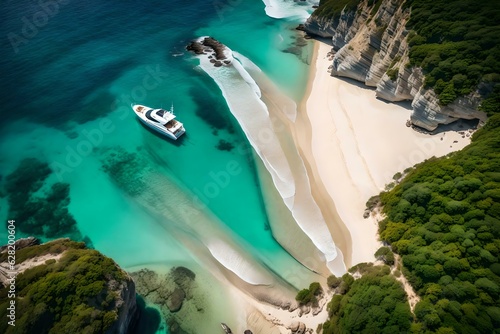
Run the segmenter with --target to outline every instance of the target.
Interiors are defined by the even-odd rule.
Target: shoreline
[[[378,221],[375,214],[363,219],[366,201],[372,196],[378,195],[392,179],[396,173],[434,156],[438,157],[463,148],[470,142],[470,138],[464,138],[456,131],[449,131],[434,135],[423,134],[405,126],[405,122],[410,117],[411,109],[400,103],[388,103],[376,98],[375,90],[353,81],[331,76],[327,69],[332,63],[325,55],[331,50],[331,46],[315,40],[313,57],[306,92],[300,104],[298,120],[295,124],[298,148],[308,169],[314,196],[323,213],[337,245],[344,248],[343,253],[347,268],[362,262],[374,262],[374,252],[382,245],[378,238]],[[337,239],[344,239],[345,243],[337,243]],[[308,137],[309,127],[312,133]]]
[[[299,190],[306,194],[308,186],[339,252],[335,262],[331,262],[339,273],[361,262],[375,262],[374,253],[382,245],[378,240],[378,217],[373,215],[364,220],[365,204],[369,197],[379,194],[395,173],[433,156],[440,156],[463,147],[471,140],[457,138],[461,136],[456,132],[448,132],[432,136],[416,132],[404,125],[411,111],[400,104],[386,103],[375,98],[375,90],[348,81],[330,76],[328,69],[332,62],[325,57],[331,46],[314,40],[314,50],[305,94],[297,107],[296,118],[286,106],[290,100],[273,87],[264,76],[257,75],[263,101],[272,106],[269,113],[274,120],[273,127],[284,148]],[[310,313],[305,314],[299,309],[287,310],[273,305],[288,300],[295,305],[293,292],[286,288],[270,289],[272,285],[262,286],[245,283],[229,270],[224,270],[223,266],[205,258],[201,261],[212,268],[212,274],[225,286],[223,290],[244,310],[238,320],[229,323],[239,330],[250,329],[255,332],[278,333],[285,331],[293,321],[302,321],[311,329],[327,320],[328,314],[326,304],[331,296],[327,295],[321,311],[315,316]],[[295,252],[308,251],[306,246],[295,243],[287,252],[291,255]],[[303,256],[314,267],[319,264],[314,253]],[[329,274],[323,264],[318,266],[318,278]],[[284,272],[284,277],[295,280],[302,275]],[[267,182],[262,182],[264,187],[275,186],[269,176]],[[275,239],[289,236],[284,228]],[[298,197],[297,201],[304,201],[304,197]],[[277,209],[276,218],[282,216]],[[303,165],[298,163],[301,158]]]
[[[297,115],[297,120],[293,125],[293,135],[295,139],[299,153],[302,157],[305,166],[310,179],[311,189],[313,197],[321,210],[336,246],[341,250],[345,267],[350,268],[352,264],[352,240],[348,228],[339,215],[334,202],[329,194],[327,189],[321,179],[313,152],[311,142],[313,132],[313,128],[307,112],[307,102],[313,91],[313,84],[317,76],[318,68],[317,62],[319,55],[319,50],[320,44],[316,41],[313,42],[313,51],[306,89],[302,99],[297,106],[298,110]]]

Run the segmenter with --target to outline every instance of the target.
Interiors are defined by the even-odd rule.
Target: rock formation
[[[25,238],[17,239],[14,245],[16,250],[20,250],[27,247],[38,245],[40,244],[40,240],[34,237],[29,237]],[[3,253],[8,248],[8,244],[0,247],[0,253]]]
[[[305,334],[307,329],[306,325],[304,323],[300,322],[296,321],[298,322],[293,322],[289,327],[290,330],[292,334]]]
[[[434,130],[441,124],[448,124],[459,119],[478,119],[482,121],[486,121],[486,113],[477,110],[481,97],[478,92],[474,92],[464,97],[459,98],[452,103],[446,106],[439,104],[438,95],[432,90],[424,88],[424,76],[420,67],[408,67],[409,61],[409,49],[407,38],[409,32],[406,28],[406,24],[410,16],[410,10],[402,6],[403,1],[397,0],[382,0],[377,10],[376,4],[370,5],[368,0],[363,0],[358,4],[357,8],[348,10],[344,8],[338,17],[328,18],[313,14],[304,25],[304,30],[311,34],[332,39],[333,48],[336,52],[333,60],[332,75],[350,78],[362,82],[368,86],[375,87],[377,97],[391,102],[400,101],[412,101],[412,107],[411,124],[430,131]]]
[[[192,271],[184,267],[180,266],[172,268],[168,273],[159,273],[146,269],[140,270],[131,274],[135,281],[138,293],[144,298],[147,303],[157,305],[168,325],[169,333],[176,334],[182,334],[192,332],[187,316],[191,312],[205,313],[206,303],[204,293],[200,290],[196,281],[196,274]]]
[[[84,243],[71,241],[70,239],[60,239],[42,244],[35,238],[18,239],[15,244],[15,255],[8,253],[12,248],[1,247],[0,256],[0,278],[2,285],[0,289],[0,304],[15,301],[17,309],[24,311],[16,316],[15,331],[19,333],[30,332],[44,333],[53,332],[76,332],[127,333],[132,330],[139,316],[136,301],[135,285],[130,276],[113,261],[95,250],[87,249]],[[14,328],[0,323],[0,332],[11,333]],[[8,297],[7,291],[13,287],[15,298]],[[0,315],[5,318],[5,310],[0,310]],[[15,266],[11,264],[13,255],[15,259]],[[23,289],[15,290],[20,285]],[[46,287],[40,291],[40,286]]]
[[[166,306],[170,312],[178,312],[182,307],[183,302],[187,299],[191,298],[191,291],[195,278],[195,274],[187,268],[181,267],[174,267],[168,275],[164,276],[160,275],[155,272],[145,269],[132,273],[132,276],[136,282],[138,292],[147,300],[152,303],[163,306]]]
[[[114,280],[109,283],[108,287],[116,294],[117,298],[115,305],[118,310],[118,318],[106,333],[128,333],[138,319],[139,313],[137,309],[135,284],[127,273],[127,279],[120,282]]]
[[[226,66],[231,64],[231,59],[226,54],[227,47],[218,41],[211,37],[203,37],[191,42],[186,46],[186,50],[193,52],[198,55],[204,54],[209,56],[208,57],[215,67]]]

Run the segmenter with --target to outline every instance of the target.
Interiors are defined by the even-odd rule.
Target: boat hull
[[[140,110],[146,110],[153,109],[148,107],[139,105],[133,105],[132,108],[134,112],[138,118],[144,125],[158,133],[173,140],[176,140],[184,134],[185,130],[183,126],[178,130],[177,130],[175,134],[167,130],[162,124],[151,121],[146,118],[145,112],[141,112]]]

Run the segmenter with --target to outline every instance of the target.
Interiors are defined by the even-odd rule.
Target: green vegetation
[[[394,265],[395,262],[395,258],[393,253],[389,247],[381,247],[376,251],[375,256],[377,259],[383,261],[386,265],[390,265],[390,266]]]
[[[317,296],[321,295],[323,291],[319,283],[318,282],[314,282],[312,283],[311,283],[308,289],[304,289],[299,291],[296,297],[296,299],[299,303],[301,305],[311,304],[316,307],[318,301],[317,300]]]
[[[500,85],[496,85],[492,93],[485,99],[482,102],[479,108],[481,110],[487,113],[488,116],[492,116],[494,113],[499,111],[500,109]]]
[[[356,9],[361,0],[320,0],[319,7],[314,11],[312,15],[320,17],[330,17],[335,19],[339,17],[343,9],[346,8],[347,11]]]
[[[337,278],[336,276],[332,274],[327,279],[327,284],[330,289],[334,289],[338,287],[342,282],[342,280],[341,278]]]
[[[408,38],[410,49],[408,67],[419,66],[423,68],[425,76],[425,86],[433,89],[438,94],[441,105],[446,105],[454,101],[457,97],[469,94],[478,87],[481,82],[487,83],[486,93],[495,87],[500,86],[500,7],[497,0],[486,0],[479,3],[473,0],[459,0],[451,2],[446,0],[409,0],[400,2],[406,7],[411,9],[411,16],[407,26],[410,31]],[[362,0],[321,0],[318,8],[312,16],[325,17],[337,19],[344,8],[348,11],[355,11]],[[382,0],[368,0],[368,6],[372,7],[369,22],[381,7]],[[393,81],[397,79],[397,70],[392,64],[386,73]],[[376,21],[377,26],[381,26],[380,22]]]
[[[312,16],[323,17],[327,17],[335,19],[339,17],[341,13],[345,8],[346,12],[354,11],[363,0],[320,0],[318,8],[313,12]],[[382,4],[382,0],[368,0],[368,6],[373,8],[370,13],[370,17],[374,16]]]
[[[393,180],[397,181],[404,175],[400,172],[398,172],[394,174],[393,179]]]
[[[380,204],[380,196],[378,195],[374,195],[376,196],[373,196],[367,201],[366,206],[367,210],[372,210]]]
[[[416,322],[412,326],[412,333],[500,333],[500,267],[499,263],[500,249],[500,114],[494,114],[485,125],[473,135],[471,144],[462,150],[438,159],[434,158],[422,163],[408,173],[405,179],[391,191],[380,195],[387,218],[381,222],[379,227],[381,238],[391,243],[392,249],[402,256],[403,273],[422,299],[415,307]]]
[[[392,81],[396,81],[397,78],[399,73],[399,69],[397,68],[390,68],[385,72]]]
[[[50,260],[29,269],[17,276],[16,281],[16,318],[15,327],[8,325],[6,321],[0,321],[0,333],[103,333],[110,328],[118,316],[116,304],[119,296],[109,288],[110,281],[123,282],[126,278],[124,272],[118,267],[114,261],[94,250],[84,249],[84,244],[65,240],[58,240],[47,244],[29,247],[18,251],[18,261],[50,253],[59,253],[66,251],[58,261]],[[0,291],[0,315],[1,319],[7,319],[7,308],[11,299],[8,296],[8,288],[2,287]]]
[[[362,274],[361,278],[354,280],[350,274],[343,275],[341,286],[345,285],[346,289],[339,294],[333,296],[332,300],[328,303],[329,320],[323,324],[323,334],[350,333],[405,333],[410,329],[412,317],[405,293],[400,283],[390,275],[390,269],[386,266],[374,266],[370,264],[361,264],[352,269]]]
[[[425,83],[426,87],[434,88],[435,92],[439,95],[440,103],[444,105],[449,104],[459,96],[466,95],[475,89],[481,81],[498,85],[500,81],[500,46],[499,42],[500,30],[500,8],[497,0],[487,0],[479,2],[472,0],[461,0],[452,2],[445,0],[407,0],[404,5],[411,8],[411,16],[406,28],[412,30],[408,37],[410,48],[410,65],[423,67],[425,75]]]
[[[60,239],[55,242],[51,242],[39,245],[35,247],[28,247],[16,250],[16,263],[20,263],[30,258],[37,256],[42,256],[48,254],[60,254],[69,249],[83,249],[86,247],[84,242],[80,242],[72,241],[69,239]],[[9,253],[5,252],[0,254],[0,262],[3,262],[7,260],[8,254]]]
[[[82,240],[82,236],[77,228],[76,221],[72,215],[68,210],[68,206],[70,202],[69,189],[69,184],[57,182],[49,186],[46,181],[52,173],[47,163],[34,158],[28,158],[21,161],[17,169],[5,178],[5,189],[8,195],[9,211],[8,217],[16,217],[16,226],[21,233],[25,235],[38,237],[44,239],[51,239],[63,237],[71,237],[76,240]]]

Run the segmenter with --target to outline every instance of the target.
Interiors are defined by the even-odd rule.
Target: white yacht
[[[141,105],[132,105],[132,108],[138,117],[139,117],[140,121],[150,128],[174,140],[176,140],[185,133],[185,129],[182,123],[176,120],[176,116],[174,115],[173,104],[170,110],[156,109]]]

